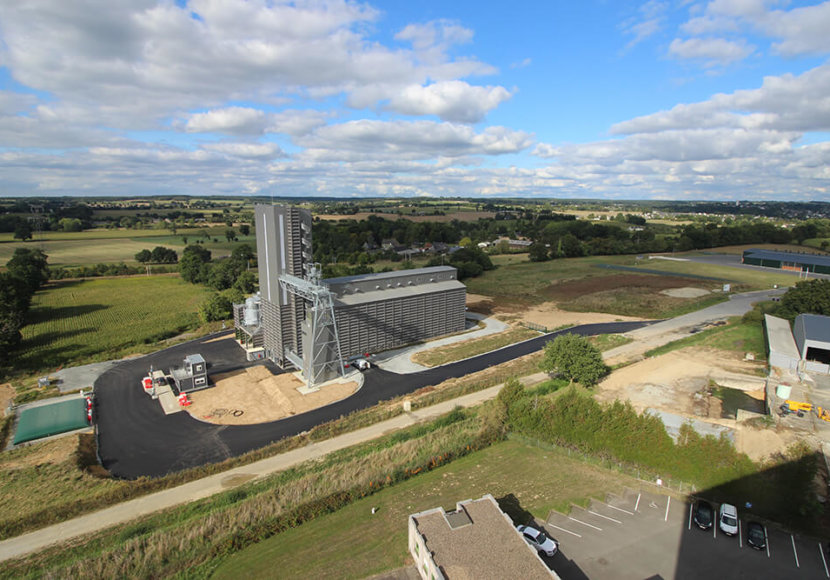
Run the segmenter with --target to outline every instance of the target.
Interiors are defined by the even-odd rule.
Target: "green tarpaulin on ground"
[[[86,403],[84,397],[68,400],[26,409],[20,413],[17,430],[14,437],[14,444],[25,442],[86,427],[89,425],[86,412]]]

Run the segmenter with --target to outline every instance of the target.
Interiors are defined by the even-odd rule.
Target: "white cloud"
[[[637,17],[629,19],[622,24],[621,28],[624,33],[632,37],[632,38],[625,47],[629,49],[659,32],[664,24],[668,4],[662,0],[649,0],[639,7]]]
[[[297,143],[308,149],[299,158],[312,158],[316,160],[358,161],[364,160],[369,156],[377,159],[390,157],[405,160],[421,160],[434,158],[439,156],[451,158],[473,155],[497,155],[520,152],[532,145],[532,137],[526,133],[501,127],[489,127],[478,133],[467,125],[421,121],[412,122],[360,120],[320,128],[309,137],[298,139]]]
[[[204,144],[202,147],[207,150],[223,154],[232,157],[236,157],[246,159],[267,159],[283,156],[282,150],[275,143],[214,143],[212,144]]]
[[[612,133],[627,134],[668,130],[722,127],[787,131],[830,131],[830,70],[830,63],[826,63],[797,76],[788,74],[775,77],[767,77],[760,88],[716,95],[709,100],[691,104],[680,104],[671,109],[616,124],[611,129]]]
[[[709,67],[718,66],[725,66],[744,59],[754,51],[755,47],[748,45],[741,41],[731,41],[719,38],[693,38],[685,40],[676,39],[671,42],[669,49],[669,54],[674,57],[684,59],[697,59],[705,61],[705,66]]]
[[[412,115],[436,115],[443,120],[467,123],[479,122],[487,113],[512,96],[510,92],[499,86],[490,86],[486,87],[472,86],[462,81],[446,81],[425,86],[411,85],[405,88],[390,100],[388,107],[397,112]]]
[[[216,132],[243,135],[258,135],[264,132],[267,121],[265,113],[257,109],[238,107],[230,107],[191,115],[187,120],[184,127],[187,132]]]

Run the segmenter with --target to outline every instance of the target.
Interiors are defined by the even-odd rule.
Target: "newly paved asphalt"
[[[208,362],[210,375],[261,363],[245,361],[243,350],[230,340],[213,341],[219,334],[166,349],[154,354],[123,362],[100,376],[95,383],[99,452],[103,465],[116,477],[130,479],[146,476],[155,477],[239,455],[289,436],[293,436],[341,416],[452,378],[467,375],[542,349],[546,342],[563,333],[590,335],[628,332],[651,323],[638,321],[591,324],[565,329],[479,356],[417,373],[397,374],[376,368],[365,372],[363,388],[349,398],[303,414],[268,423],[242,426],[218,426],[198,421],[186,413],[164,414],[159,404],[144,393],[140,381],[147,373],[151,364],[156,370],[179,366],[188,354],[201,353]],[[281,372],[271,365],[272,372]]]

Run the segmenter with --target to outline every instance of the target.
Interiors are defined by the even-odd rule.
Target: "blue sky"
[[[453,196],[634,199],[743,199],[826,200],[830,181],[830,2],[789,2],[776,0],[517,2],[466,1],[286,2],[262,0],[131,0],[40,0],[22,3],[0,0],[0,171],[5,195],[169,195],[382,196]]]

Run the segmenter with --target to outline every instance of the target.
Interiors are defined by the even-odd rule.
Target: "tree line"
[[[21,331],[30,308],[33,295],[49,278],[49,269],[47,263],[47,257],[40,249],[17,248],[12,257],[6,264],[6,271],[0,273],[0,364],[6,365],[12,352],[20,345],[22,338]]]

